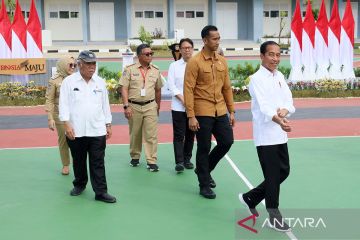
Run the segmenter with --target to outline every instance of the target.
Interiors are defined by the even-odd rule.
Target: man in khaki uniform
[[[130,165],[134,167],[138,166],[142,148],[143,133],[144,135],[145,149],[145,153],[147,164],[147,168],[152,172],[157,172],[159,169],[157,163],[157,124],[161,98],[161,88],[163,84],[159,68],[151,64],[153,52],[148,44],[140,44],[137,49],[137,55],[140,63],[132,64],[126,68],[120,81],[123,104],[125,117],[128,119],[130,136],[130,154],[131,158]]]

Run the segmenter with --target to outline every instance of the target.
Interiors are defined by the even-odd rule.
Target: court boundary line
[[[333,139],[340,138],[360,138],[360,135],[356,135],[354,136],[334,136],[316,137],[300,137],[288,138],[289,140],[306,139],[328,139],[335,138]],[[36,147],[29,147],[11,148],[0,148],[0,152],[2,150],[17,150],[36,149],[43,149],[56,148],[59,146],[55,145],[57,146]],[[107,146],[123,146],[128,145],[126,146],[130,145],[127,143],[121,144],[123,143],[119,143],[115,144],[107,144]],[[253,139],[243,139],[239,140],[234,140],[234,142],[244,142],[253,141]],[[170,141],[168,142],[166,142],[158,143],[158,145],[172,144],[174,142]]]
[[[232,160],[228,155],[229,154],[225,154],[225,158],[232,168],[237,174],[245,184],[250,190],[254,188],[254,187],[251,183],[241,171]],[[285,234],[290,238],[288,239],[294,240],[298,240],[296,236],[291,231],[289,232],[285,232]],[[265,202],[264,200],[260,202],[265,206]],[[212,141],[213,144],[217,145],[217,143],[216,141]]]

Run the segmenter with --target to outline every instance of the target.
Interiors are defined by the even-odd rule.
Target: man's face
[[[95,72],[96,68],[96,62],[86,62],[82,60],[80,60],[79,69],[82,76],[85,80],[90,80]]]
[[[280,47],[277,45],[268,45],[266,49],[266,50],[265,54],[261,54],[260,56],[262,61],[262,65],[270,71],[272,72],[277,69],[277,67],[280,62]]]
[[[150,64],[152,60],[153,53],[151,49],[152,48],[144,48],[144,50],[143,48],[139,57],[138,55],[139,62],[145,64]]]
[[[217,51],[218,48],[220,43],[220,35],[218,31],[210,31],[208,36],[203,39],[204,44],[209,50],[213,51]]]
[[[194,50],[192,46],[189,42],[185,41],[183,42],[182,43],[180,47],[180,52],[182,56],[185,60],[188,60],[192,55]]]

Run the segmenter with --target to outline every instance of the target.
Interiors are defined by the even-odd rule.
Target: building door
[[[217,2],[216,5],[216,25],[220,33],[221,38],[224,39],[238,39],[238,28],[237,7],[237,3],[235,2]]]
[[[90,41],[115,41],[114,13],[114,2],[90,2],[89,5],[90,32]]]

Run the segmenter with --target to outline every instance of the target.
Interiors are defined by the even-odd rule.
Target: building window
[[[263,17],[269,17],[270,16],[269,11],[263,11]]]
[[[154,12],[152,11],[147,11],[143,12],[145,13],[145,18],[154,18]]]
[[[280,11],[280,17],[288,17],[288,11]]]
[[[79,18],[79,12],[71,12],[71,18]]]
[[[195,12],[193,11],[186,11],[186,18],[194,18],[195,16]]]
[[[185,16],[183,11],[177,11],[176,13],[176,17],[180,18],[184,18],[184,16]]]
[[[203,18],[204,16],[204,12],[202,11],[197,11],[196,13],[196,17],[199,18]]]
[[[58,12],[49,12],[49,18],[58,18]]]
[[[275,18],[279,17],[279,11],[270,11],[270,16],[271,18]]]
[[[141,11],[136,11],[135,14],[135,18],[143,18],[143,12]]]
[[[69,11],[59,11],[60,20],[61,19],[69,19]]]
[[[163,12],[155,12],[155,17],[158,18],[163,18]]]

